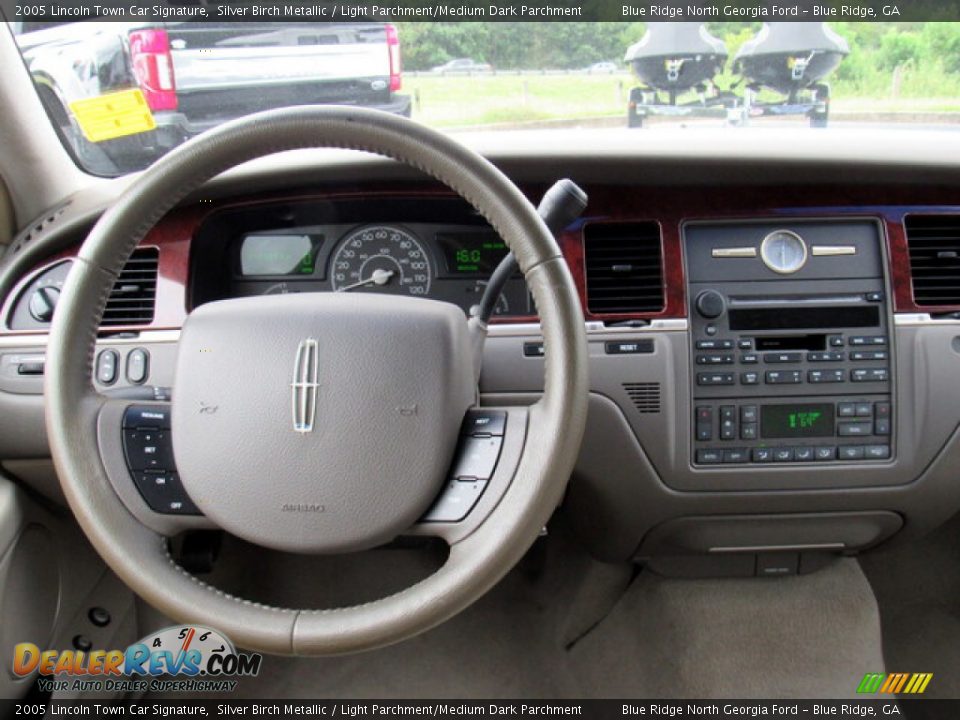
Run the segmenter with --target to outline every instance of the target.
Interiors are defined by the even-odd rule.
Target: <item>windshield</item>
[[[142,169],[182,142],[221,123],[254,112],[291,105],[336,104],[367,107],[401,115],[449,132],[579,128],[587,132],[653,132],[664,127],[751,129],[790,127],[802,133],[827,127],[883,127],[923,128],[954,125],[960,120],[960,22],[482,22],[470,21],[392,22],[272,22],[244,16],[241,21],[183,15],[210,6],[183,4],[151,7],[174,13],[130,21],[15,21],[10,26],[46,111],[78,165],[92,174],[114,176]]]

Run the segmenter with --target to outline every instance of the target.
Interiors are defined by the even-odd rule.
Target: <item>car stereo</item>
[[[888,461],[893,457],[892,342],[879,232],[871,221],[819,221],[790,223],[697,224],[685,227],[691,331],[690,368],[692,387],[691,428],[693,465]],[[797,243],[789,264],[779,265],[777,251],[763,248],[772,236]]]

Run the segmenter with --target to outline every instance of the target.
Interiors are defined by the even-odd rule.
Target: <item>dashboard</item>
[[[494,158],[534,202],[557,177],[572,176],[590,195],[586,213],[557,236],[583,305],[587,327],[591,399],[586,437],[564,505],[576,534],[598,558],[639,558],[666,574],[756,574],[760,554],[781,553],[789,573],[812,569],[823,554],[858,551],[927,531],[960,509],[960,263],[960,175],[956,169],[840,162],[834,158],[727,159],[710,163],[618,153],[550,156],[518,152]],[[225,181],[167,215],[141,244],[110,297],[93,370],[98,389],[140,400],[162,399],[173,383],[179,330],[192,308],[230,298],[280,293],[369,292],[425,297],[454,303],[468,314],[507,248],[482,218],[443,187],[389,164],[366,163],[274,169],[233,184]],[[42,422],[43,349],[50,315],[79,243],[103,207],[76,200],[55,222],[31,224],[35,235],[0,267],[3,327],[0,331],[0,457],[6,470],[55,497]],[[498,305],[484,351],[480,400],[499,406],[528,406],[542,392],[545,352],[533,304],[521,277],[513,277]]]

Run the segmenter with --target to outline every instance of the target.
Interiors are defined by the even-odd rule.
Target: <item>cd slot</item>
[[[731,331],[765,331],[788,330],[875,327],[880,326],[880,311],[878,306],[872,305],[854,306],[790,307],[764,308],[731,308],[729,312],[729,326]]]
[[[805,334],[803,335],[761,336],[754,337],[755,349],[761,351],[802,350],[813,351],[822,351],[827,349],[827,334]]]

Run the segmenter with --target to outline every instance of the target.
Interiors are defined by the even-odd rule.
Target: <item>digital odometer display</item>
[[[488,277],[508,252],[506,245],[494,231],[438,232],[436,239],[443,251],[447,268],[450,273],[462,276],[469,275]]]
[[[763,406],[761,412],[761,437],[766,438],[788,438],[829,437],[834,435],[835,423],[835,409],[833,404],[824,403],[820,404],[774,405]]]
[[[249,234],[243,238],[240,254],[240,263],[241,275],[245,277],[268,276],[286,276],[313,275],[315,268],[315,250],[323,241],[323,237],[299,234]]]

